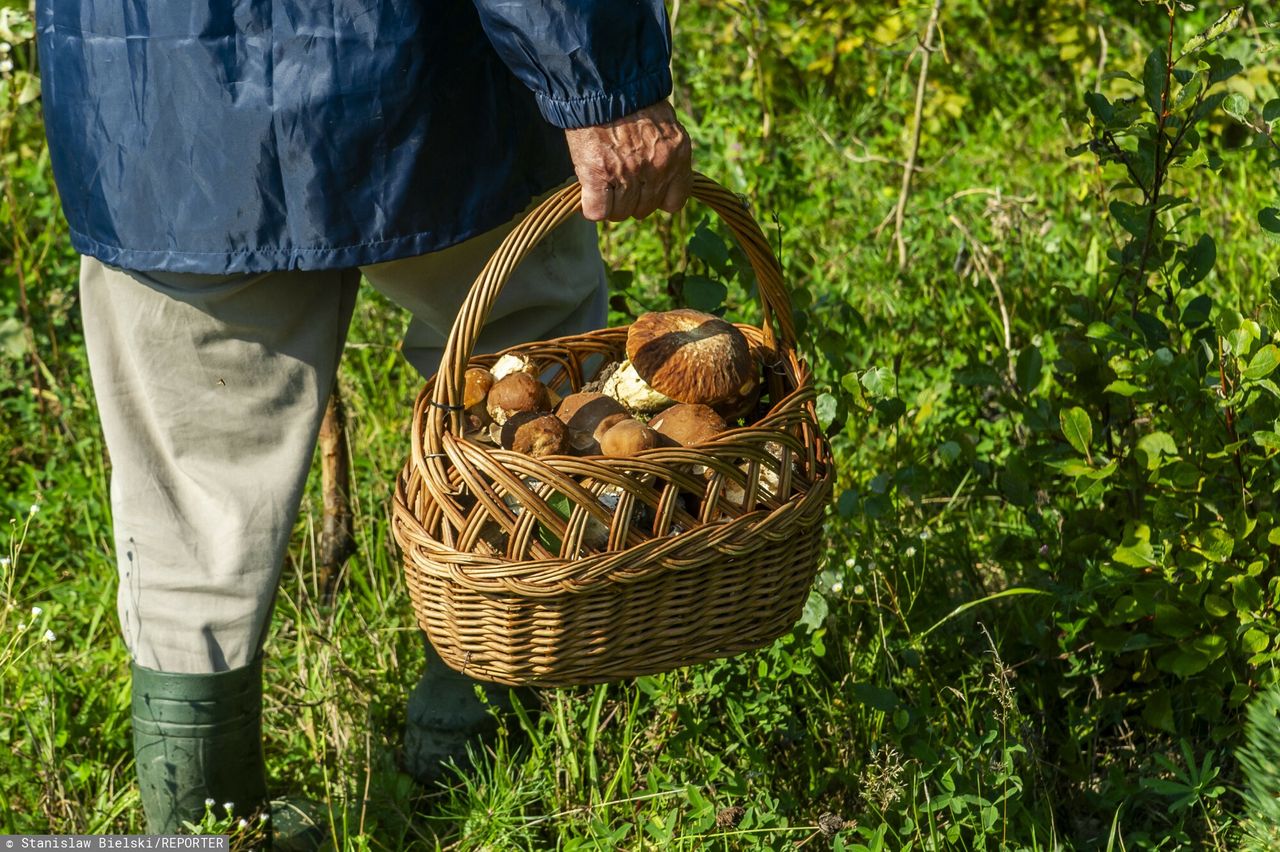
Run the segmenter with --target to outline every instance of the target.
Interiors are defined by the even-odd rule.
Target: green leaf
[[[1143,78],[1144,93],[1147,105],[1158,116],[1162,111],[1162,100],[1168,61],[1167,57],[1163,48],[1157,47],[1148,56],[1144,65]]]
[[[1236,59],[1223,57],[1212,53],[1205,58],[1210,68],[1209,84],[1222,82],[1244,71],[1242,64]]]
[[[1145,456],[1145,467],[1149,470],[1153,470],[1159,467],[1160,459],[1165,455],[1176,457],[1179,451],[1172,436],[1165,432],[1158,431],[1143,436],[1137,443],[1137,450]]]
[[[893,394],[894,378],[892,370],[887,367],[877,367],[869,370],[862,376],[861,383],[874,397],[886,397]]]
[[[1179,276],[1179,283],[1184,287],[1189,287],[1204,279],[1216,262],[1216,245],[1213,239],[1207,234],[1203,234],[1195,245],[1185,250],[1182,257],[1183,267]]]
[[[1150,543],[1150,530],[1146,525],[1138,524],[1129,524],[1126,528],[1125,535],[1121,544],[1112,553],[1112,558],[1121,564],[1131,567],[1140,568],[1155,567],[1159,564],[1155,557],[1154,549]]]
[[[724,284],[699,275],[686,275],[683,282],[682,295],[686,305],[694,309],[710,313],[721,308],[728,291]]]
[[[1252,628],[1247,630],[1242,638],[1242,642],[1246,650],[1253,654],[1259,653],[1267,648],[1270,643],[1270,637],[1264,632],[1256,628]]]
[[[1192,299],[1185,307],[1182,312],[1181,319],[1182,323],[1189,328],[1194,328],[1207,322],[1212,308],[1212,300],[1209,296],[1202,294]]]
[[[1241,122],[1245,122],[1250,112],[1250,106],[1248,100],[1238,92],[1234,92],[1229,94],[1223,102],[1223,107],[1224,111]]]
[[[1212,562],[1219,563],[1227,561],[1233,552],[1235,543],[1233,537],[1223,529],[1214,527],[1207,530],[1200,540],[1199,546],[1195,549]]]
[[[1092,438],[1092,424],[1088,415],[1082,408],[1074,407],[1060,411],[1059,418],[1062,431],[1064,436],[1070,445],[1078,452],[1087,456]]]
[[[1205,655],[1192,648],[1177,648],[1160,656],[1156,662],[1157,668],[1184,678],[1189,677],[1202,671],[1207,668],[1211,660]],[[1176,786],[1173,782],[1159,782],[1168,786],[1170,795],[1183,790],[1172,789]],[[1155,782],[1152,783],[1153,789],[1155,789]],[[1158,792],[1164,791],[1158,788]]]
[[[824,596],[815,589],[811,589],[805,603],[799,623],[807,627],[810,632],[815,631],[822,626],[829,612],[829,605]]]
[[[1269,101],[1264,105],[1263,112],[1263,119],[1269,123],[1273,122],[1280,118],[1280,98],[1276,98]]]
[[[1275,451],[1280,450],[1280,435],[1272,431],[1258,431],[1251,434],[1252,440],[1259,445],[1262,449]]]
[[[1135,395],[1144,389],[1126,380],[1116,380],[1109,384],[1104,388],[1104,392],[1113,393],[1127,398]]]
[[[1242,6],[1228,10],[1222,15],[1207,29],[1188,40],[1183,48],[1183,53],[1188,54],[1199,50],[1212,41],[1216,40],[1237,26],[1244,10]]]
[[[1106,97],[1098,92],[1089,92],[1084,95],[1084,100],[1090,111],[1097,119],[1105,125],[1109,124],[1113,118],[1115,113],[1114,107]]]
[[[1112,201],[1109,205],[1109,210],[1113,217],[1122,228],[1137,239],[1143,239],[1148,232],[1149,224],[1149,213],[1143,208],[1128,202]]]
[[[1038,348],[1034,346],[1030,346],[1022,351],[1019,355],[1016,363],[1015,372],[1018,385],[1024,392],[1029,393],[1040,383],[1043,367],[1043,358]]]
[[[841,386],[849,395],[853,403],[859,406],[868,406],[869,404],[865,396],[863,387],[856,372],[850,372],[841,377]]]
[[[816,401],[816,412],[820,427],[824,430],[828,429],[835,419],[838,409],[838,400],[831,393],[824,393],[819,395]]]
[[[699,225],[690,239],[688,245],[690,253],[711,267],[720,271],[727,271],[730,260],[730,252],[723,239],[717,234],[705,225]]]
[[[897,696],[891,690],[871,684],[863,683],[854,683],[851,688],[852,696],[860,703],[882,712],[889,712],[896,708],[899,703]]]
[[[1267,344],[1259,349],[1250,360],[1248,366],[1241,372],[1244,378],[1252,380],[1262,379],[1275,370],[1280,364],[1280,350],[1273,344]]]
[[[1280,209],[1273,207],[1266,207],[1259,211],[1257,216],[1260,226],[1265,230],[1272,233],[1280,234]]]

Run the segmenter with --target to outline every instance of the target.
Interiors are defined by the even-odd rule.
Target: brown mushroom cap
[[[473,367],[466,370],[464,378],[464,395],[463,404],[465,409],[469,412],[475,411],[478,407],[481,411],[494,382],[492,374],[486,369],[481,367]]]
[[[535,458],[566,453],[569,446],[569,433],[564,424],[554,415],[534,412],[521,412],[514,415],[503,424],[501,435],[501,445],[506,448]]]
[[[618,401],[601,393],[593,392],[578,392],[565,397],[556,410],[556,414],[572,431],[591,432],[602,419],[611,415],[627,413],[625,409]]]
[[[725,421],[709,406],[697,404],[678,404],[665,410],[653,418],[649,424],[657,432],[683,446],[690,446],[710,440],[727,428]]]
[[[517,413],[532,411],[549,411],[550,403],[546,386],[527,373],[513,373],[494,383],[487,396],[487,411],[497,424],[504,424],[508,418]]]
[[[620,420],[605,432],[599,441],[601,453],[608,456],[630,456],[642,451],[655,448],[659,443],[659,436],[655,431],[644,424],[632,418],[626,418]]]
[[[664,312],[650,312],[639,317],[628,331],[626,352],[639,376],[655,390],[679,402],[710,404],[746,395],[758,380],[758,368],[745,336],[733,325],[713,315],[687,308]]]

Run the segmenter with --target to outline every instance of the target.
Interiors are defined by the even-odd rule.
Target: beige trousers
[[[216,276],[126,271],[84,257],[81,268],[81,301],[91,374],[111,463],[111,499],[119,575],[118,612],[126,644],[138,665],[167,672],[202,673],[245,667],[260,650],[327,399],[334,379],[361,278],[411,312],[403,349],[408,360],[426,376],[435,371],[457,307],[512,222],[442,252],[357,269]],[[481,352],[604,326],[607,294],[594,226],[579,216],[542,242],[508,283],[476,348]]]

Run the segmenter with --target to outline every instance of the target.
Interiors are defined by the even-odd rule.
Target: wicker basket
[[[799,617],[820,558],[822,521],[833,483],[829,447],[815,419],[813,377],[795,351],[795,332],[778,262],[742,200],[703,176],[696,177],[693,194],[724,218],[752,263],[763,305],[763,327],[739,326],[765,363],[770,409],[762,420],[694,448],[657,448],[628,458],[556,456],[538,459],[463,439],[460,412],[464,371],[471,365],[492,366],[498,355],[470,357],[481,328],[509,274],[539,240],[580,209],[580,188],[572,185],[541,204],[506,238],[479,276],[458,315],[436,377],[426,383],[414,407],[411,456],[397,480],[393,524],[418,622],[448,665],[473,677],[511,685],[567,686],[652,674],[760,647],[788,630]],[[562,396],[580,388],[608,362],[625,358],[626,327],[512,347],[539,366],[547,383]]]

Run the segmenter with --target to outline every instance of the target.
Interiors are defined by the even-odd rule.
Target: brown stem
[[[352,531],[352,516],[348,496],[350,492],[350,470],[345,411],[336,381],[326,407],[319,434],[323,504],[323,519],[318,545],[318,576],[322,599],[326,605],[333,602],[340,570],[355,549]]]
[[[915,98],[912,135],[908,156],[904,167],[899,198],[894,211],[895,233],[898,254],[899,268],[905,268],[907,261],[907,253],[903,231],[905,212],[920,145],[924,102],[930,59],[934,49],[933,44],[943,0],[935,0],[926,27],[924,38],[919,47],[922,57]]]
[[[1159,207],[1160,192],[1165,177],[1164,170],[1167,166],[1167,160],[1162,168],[1161,155],[1165,141],[1164,133],[1168,116],[1168,102],[1171,91],[1174,59],[1172,52],[1175,24],[1175,7],[1171,4],[1168,8],[1169,28],[1167,39],[1165,75],[1154,143],[1154,163],[1152,191],[1149,200],[1149,211],[1147,228],[1137,271],[1133,306],[1136,311],[1138,301],[1145,288],[1146,265],[1148,260]]]

